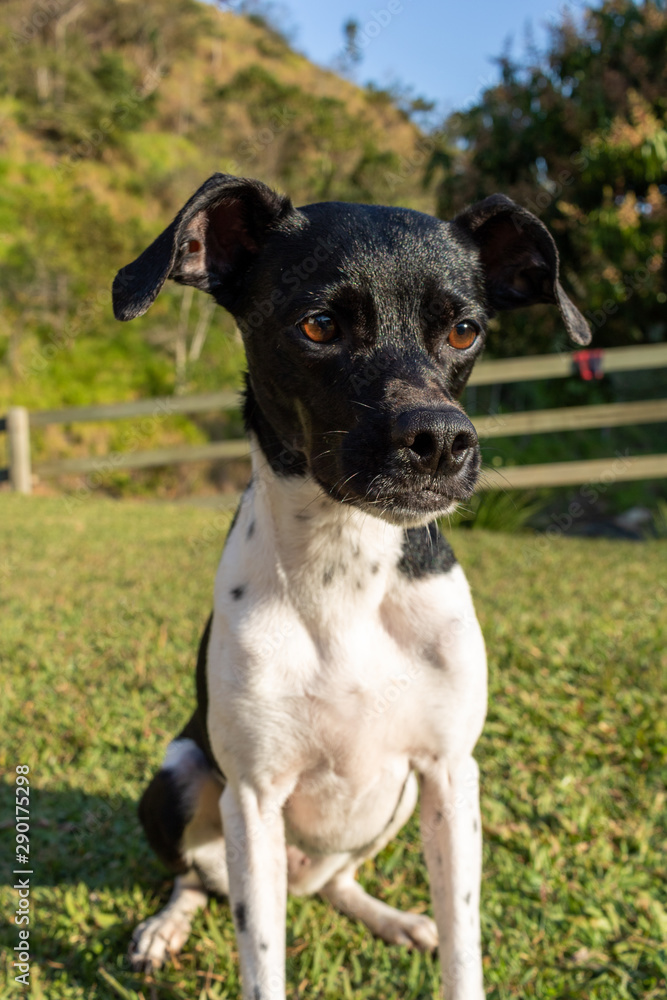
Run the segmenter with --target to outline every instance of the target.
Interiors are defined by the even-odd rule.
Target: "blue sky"
[[[294,46],[317,63],[329,66],[343,47],[342,24],[351,17],[358,21],[364,34],[364,58],[356,73],[358,82],[372,80],[383,87],[396,80],[413,87],[416,93],[438,102],[439,107],[446,111],[457,108],[474,99],[486,85],[496,79],[497,71],[490,59],[502,53],[508,35],[514,38],[513,54],[519,55],[524,51],[525,26],[530,23],[537,46],[543,49],[547,36],[547,25],[557,23],[566,10],[579,20],[583,6],[582,0],[428,0],[378,0],[374,3],[363,0],[283,0],[275,7],[288,10],[295,30]]]

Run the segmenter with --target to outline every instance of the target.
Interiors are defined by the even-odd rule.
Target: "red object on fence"
[[[604,351],[601,349],[580,350],[572,354],[572,360],[575,369],[583,380],[590,381],[595,379],[598,380],[604,378],[603,361]]]

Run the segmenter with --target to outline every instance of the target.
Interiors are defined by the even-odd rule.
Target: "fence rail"
[[[238,409],[240,398],[237,392],[228,390],[188,397],[164,397],[119,403],[28,412],[24,407],[11,407],[5,418],[0,417],[0,431],[6,431],[8,438],[9,467],[0,471],[0,482],[9,480],[15,492],[31,493],[32,475],[30,448],[30,429],[56,424],[154,417]],[[601,428],[667,421],[667,400],[660,400],[572,407],[473,417],[480,439],[590,428]],[[486,470],[481,489],[511,489],[574,485],[596,480],[614,466],[614,479],[618,481],[667,477],[667,454],[532,465]],[[251,453],[247,441],[238,439],[142,451],[112,452],[102,456],[90,456],[37,462],[33,472],[42,477],[108,472],[117,469],[156,467],[179,463],[246,458]],[[570,355],[552,355],[481,362],[473,372],[470,384],[478,385],[563,377],[574,373],[577,353]],[[667,343],[594,352],[595,362],[605,371],[630,371],[667,366]]]
[[[104,456],[64,459],[51,462],[39,462],[33,468],[37,474],[45,477],[72,474],[113,471],[114,469],[145,468],[200,461],[223,460],[250,457],[249,443],[244,439],[223,441],[197,445],[176,446],[171,448],[133,452],[111,452]]]
[[[608,484],[612,482],[629,481],[667,477],[667,454],[663,455],[633,456],[622,455],[612,458],[506,467],[499,469],[485,469],[482,475],[479,490],[528,489],[546,487],[570,486],[584,484]]]
[[[574,359],[579,352],[573,354],[561,354],[513,358],[490,361],[482,361],[475,366],[468,384],[473,385],[518,382],[542,379],[560,378],[572,375],[576,363]],[[610,348],[598,352],[602,371],[606,373],[622,371],[633,371],[667,366],[667,343],[632,347]]]
[[[186,414],[236,409],[239,404],[239,392],[227,390],[187,397],[169,396],[109,404],[100,404],[83,407],[34,411],[30,413],[30,425],[36,427],[48,425],[135,418],[143,416],[159,416],[164,417],[176,414]]]
[[[652,400],[630,403],[620,403],[570,407],[504,414],[472,418],[480,438],[500,437],[581,429],[602,428],[639,424],[667,422],[667,400]]]

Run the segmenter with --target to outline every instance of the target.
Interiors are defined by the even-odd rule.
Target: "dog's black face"
[[[249,367],[248,421],[276,471],[291,474],[309,471],[332,497],[403,525],[423,524],[472,494],[481,463],[475,430],[457,401],[483,345],[486,322],[495,310],[545,301],[558,303],[570,335],[578,342],[588,342],[587,324],[559,286],[556,247],[539,220],[501,195],[489,198],[448,224],[411,210],[328,202],[297,209],[261,184],[216,174],[198,191],[167,230],[132,264],[118,274],[114,287],[115,315],[126,320],[147,310],[167,276],[206,290],[234,314],[243,335]]]
[[[475,431],[456,400],[482,347],[485,322],[484,285],[477,252],[455,227],[413,211],[361,205],[323,204],[306,207],[271,234],[252,268],[235,312],[244,337],[252,390],[258,407],[277,436],[290,449],[305,455],[310,472],[330,495],[400,523],[422,523],[472,494],[481,460]]]

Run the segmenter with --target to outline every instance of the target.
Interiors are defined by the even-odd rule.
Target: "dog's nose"
[[[450,475],[460,471],[477,443],[477,436],[473,425],[465,415],[455,408],[433,410],[427,409],[406,411],[398,415],[393,426],[392,441],[394,448],[398,450],[404,449],[414,470],[423,473]]]

